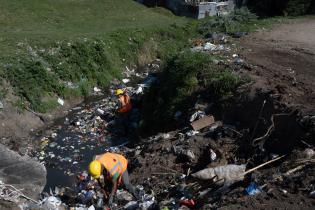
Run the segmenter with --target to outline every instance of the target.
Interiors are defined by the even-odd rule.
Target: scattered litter
[[[106,112],[105,111],[99,108],[98,107],[97,112],[102,115]]]
[[[250,184],[245,190],[245,193],[248,195],[254,195],[258,194],[262,192],[260,188],[258,187],[256,183],[253,182],[251,183]]]
[[[191,130],[187,132],[186,131],[186,136],[190,137],[194,136],[200,132],[198,131]]]
[[[217,159],[217,156],[215,152],[211,149],[210,150],[211,160],[214,161]]]
[[[127,203],[124,207],[124,209],[129,210],[135,210],[139,208],[139,206],[137,202],[135,201],[131,201]]]
[[[235,64],[240,65],[244,65],[245,63],[245,61],[244,60],[240,58],[236,58],[234,61]]]
[[[198,120],[202,118],[206,115],[205,112],[201,111],[198,111],[194,113],[190,118],[190,122],[192,122],[196,120],[197,119]]]
[[[125,84],[130,82],[130,79],[122,79],[123,83],[125,83]]]
[[[59,97],[57,101],[62,107],[64,104],[64,100],[60,98]]]
[[[93,88],[94,92],[101,92],[101,89],[97,88],[99,87],[95,87]]]
[[[192,199],[182,199],[181,201],[180,199],[180,204],[183,205],[187,206],[188,207],[194,207],[196,204],[194,200]]]
[[[60,208],[58,207],[60,207],[62,203],[60,199],[54,196],[51,196],[49,197],[45,199],[44,198],[43,204],[43,208],[49,210],[56,210]]]
[[[217,50],[216,49],[216,45],[213,44],[209,42],[207,42],[204,47],[204,50],[209,51]]]

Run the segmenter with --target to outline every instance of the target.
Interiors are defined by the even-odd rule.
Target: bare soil
[[[301,110],[305,114],[314,115],[315,107],[315,31],[315,18],[301,19],[291,20],[285,24],[275,26],[269,30],[262,30],[245,37],[241,40],[239,44],[243,49],[240,53],[250,65],[252,65],[251,71],[247,71],[255,81],[254,86],[258,89],[268,89],[274,94],[278,94],[282,102],[291,107],[295,107]]]

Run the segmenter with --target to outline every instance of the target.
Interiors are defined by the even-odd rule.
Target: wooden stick
[[[301,165],[295,168],[291,169],[285,173],[285,175],[289,175],[299,170],[303,169],[306,165]]]
[[[281,156],[277,158],[271,160],[267,162],[257,166],[247,171],[242,175],[244,175],[248,174],[262,167],[278,160],[284,157],[286,155],[282,155],[284,156]]]

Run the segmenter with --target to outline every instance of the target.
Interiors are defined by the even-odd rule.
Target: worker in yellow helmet
[[[125,91],[121,89],[117,89],[115,92],[115,94],[118,98],[119,104],[119,106],[117,110],[118,113],[126,113],[130,112],[132,108],[131,101],[129,96]]]
[[[101,175],[103,175],[105,181],[112,181],[112,188],[109,196],[109,200],[108,204],[111,206],[118,187],[122,182],[128,191],[137,199],[140,197],[136,193],[136,188],[130,183],[129,176],[127,169],[128,163],[127,159],[123,156],[115,153],[110,153],[108,152],[101,155],[96,156],[95,160],[92,161],[89,165],[89,174],[99,182],[100,186],[103,186],[100,180]]]

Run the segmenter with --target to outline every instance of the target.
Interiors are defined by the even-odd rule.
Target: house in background
[[[178,15],[193,17],[199,19],[209,16],[224,15],[229,13],[234,10],[235,5],[235,1],[233,0],[138,0],[138,2],[142,3],[148,6],[161,6],[165,7],[169,9],[173,12]]]

